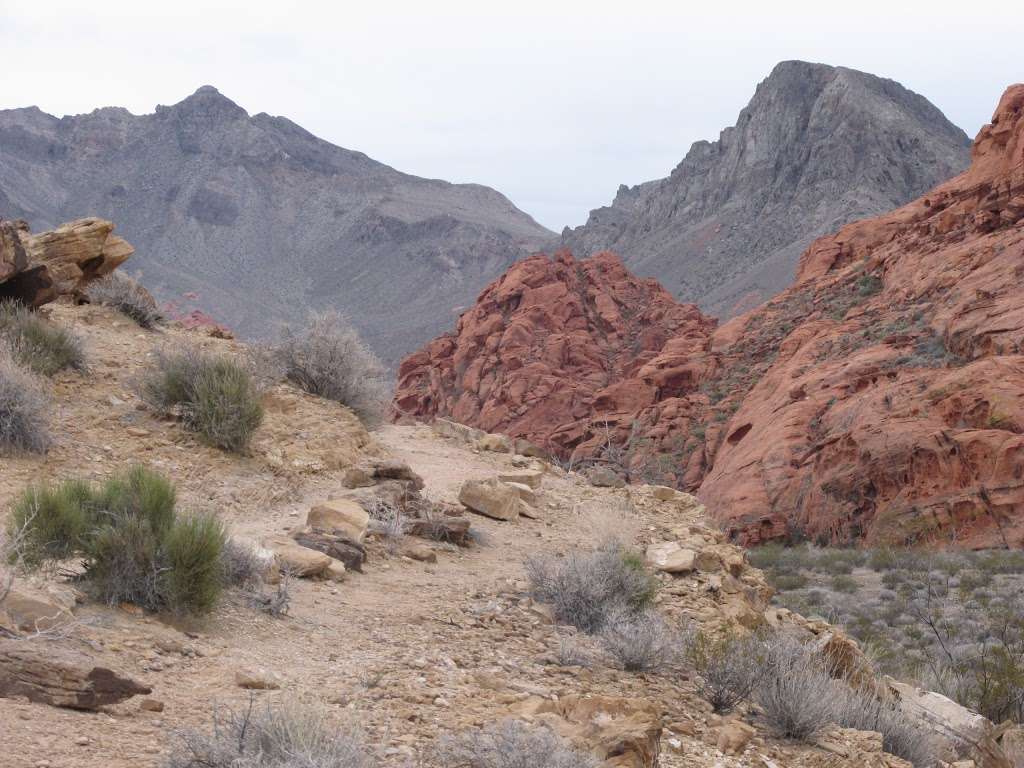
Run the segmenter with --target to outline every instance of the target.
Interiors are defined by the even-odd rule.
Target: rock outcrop
[[[174,302],[183,317],[199,309],[244,335],[272,335],[281,322],[304,322],[310,309],[337,309],[345,313],[379,354],[390,363],[449,326],[456,312],[513,262],[556,237],[495,190],[477,184],[456,184],[404,174],[363,154],[324,142],[285,118],[262,114],[252,115],[208,85],[176,104],[157,107],[153,114],[136,115],[112,106],[60,119],[34,107],[0,111],[0,217],[27,219],[36,230],[73,218],[96,215],[112,219],[140,251],[133,265],[143,271],[146,285],[161,302]]]
[[[113,234],[114,223],[102,219],[84,218],[62,225],[54,230],[32,235],[24,221],[13,222],[0,220],[0,299],[14,299],[28,306],[38,307],[63,295],[79,297],[89,283],[110,273],[134,254],[134,248],[123,239]]]
[[[909,201],[968,166],[969,138],[923,97],[892,81],[846,68],[796,61],[779,63],[761,84],[733,127],[723,130],[717,142],[698,141],[667,178],[619,189],[612,205],[594,210],[585,225],[563,232],[560,245],[581,256],[613,249],[635,273],[656,278],[681,300],[698,302],[702,309],[723,318],[747,311],[790,285],[801,253],[814,239],[858,218],[877,215]]]
[[[824,541],[894,543],[937,540],[971,547],[1024,546],[1024,122],[1024,85],[1011,86],[974,144],[970,169],[888,215],[851,224],[817,241],[802,255],[797,283],[772,301],[719,327],[691,305],[676,304],[655,282],[634,278],[608,253],[579,262],[565,254],[524,260],[485,291],[455,329],[402,362],[396,409],[421,417],[449,417],[476,427],[528,439],[567,459],[610,465],[633,481],[661,482],[696,491],[735,540],[750,543],[768,539],[807,537]]]
[[[119,702],[136,695],[150,693],[151,689],[130,678],[121,675],[109,669],[95,665],[83,654],[70,650],[53,648],[48,645],[21,640],[0,639],[0,697],[25,696],[30,701],[74,709],[95,710],[102,706]]]

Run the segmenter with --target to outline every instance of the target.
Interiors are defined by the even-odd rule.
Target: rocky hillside
[[[705,312],[725,318],[746,311],[790,285],[800,255],[813,239],[856,219],[879,214],[907,202],[967,167],[969,139],[926,99],[893,81],[841,67],[789,61],[780,63],[760,85],[733,127],[725,128],[716,142],[698,141],[667,178],[619,189],[612,205],[592,211],[587,224],[562,233],[561,245],[582,256],[605,250],[616,251],[635,274],[656,278],[680,300],[697,302]]]
[[[534,441],[561,457],[608,464],[631,479],[661,480],[695,490],[734,539],[750,542],[781,538],[885,542],[939,541],[974,547],[1024,546],[1024,292],[1024,85],[1009,88],[989,124],[977,135],[969,170],[888,215],[851,224],[817,241],[802,255],[797,283],[772,301],[718,328],[691,307],[666,302],[659,288],[630,277],[611,255],[575,262],[565,256],[524,261],[488,289],[458,327],[403,362],[396,404],[404,412],[426,417],[447,414]],[[637,305],[623,287],[650,295],[650,339],[635,334]]]
[[[394,360],[450,325],[458,309],[469,305],[487,282],[552,235],[496,191],[479,185],[457,185],[403,174],[364,155],[324,142],[283,117],[250,114],[208,85],[179,103],[139,117],[116,107],[60,119],[33,108],[0,111],[0,217],[26,220],[37,231],[77,217],[101,216],[118,222],[119,231],[139,249],[132,268],[144,271],[146,285],[161,299],[177,301],[182,311],[201,309],[246,335],[270,334],[279,322],[301,320],[310,309],[335,308],[347,314],[383,358]]]

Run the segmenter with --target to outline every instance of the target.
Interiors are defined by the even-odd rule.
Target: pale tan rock
[[[401,555],[417,561],[424,562],[433,563],[437,562],[437,556],[435,551],[428,546],[418,543],[410,542],[403,545],[400,551]]]
[[[313,529],[335,533],[358,543],[362,542],[365,537],[369,521],[369,515],[365,509],[353,500],[349,499],[335,499],[320,503],[311,508],[307,516],[307,525]]]
[[[470,510],[498,520],[512,521],[519,517],[521,509],[521,501],[517,492],[510,486],[492,478],[487,480],[466,480],[461,487],[459,495],[459,501]]]
[[[534,470],[509,473],[499,474],[498,479],[504,482],[524,485],[531,489],[535,490],[540,488],[544,477],[544,473],[540,471]]]
[[[282,681],[279,675],[262,667],[248,667],[235,670],[235,684],[242,688],[253,690],[276,690],[280,688]]]
[[[263,539],[262,545],[274,553],[281,570],[299,577],[310,577],[323,575],[333,562],[331,557],[318,551],[301,546],[288,537],[284,536],[271,536]]]
[[[697,554],[692,550],[681,547],[678,542],[665,542],[652,545],[647,548],[645,555],[646,561],[653,567],[663,572],[675,574],[680,573],[689,573],[695,570]]]
[[[7,618],[7,623],[0,617],[0,627],[9,623],[11,629],[29,632],[48,630],[66,622],[72,618],[74,599],[58,593],[48,593],[42,589],[38,589],[28,585],[16,583],[11,588],[0,608]]]
[[[347,576],[347,570],[345,564],[338,560],[332,558],[330,565],[325,570],[322,575],[327,579],[334,582],[340,582],[345,580]]]
[[[439,436],[457,440],[465,443],[474,444],[486,434],[481,430],[471,427],[447,419],[437,418],[432,423],[432,431]]]

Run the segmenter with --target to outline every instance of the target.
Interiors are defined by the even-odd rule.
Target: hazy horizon
[[[38,8],[0,0],[0,37],[11,60],[32,64],[5,85],[0,108],[36,106],[58,117],[116,105],[139,115],[181,100],[208,83],[250,112],[285,116],[321,138],[415,175],[494,186],[550,230],[582,224],[590,209],[609,203],[620,183],[631,185],[667,175],[696,140],[716,140],[779,60],[800,59],[854,68],[894,80],[929,99],[971,137],[988,120],[1004,87],[1019,79],[1010,46],[989,46],[978,18],[936,13],[933,5],[861,3],[856,14],[822,10],[808,3],[778,4],[771,9],[739,3],[726,18],[708,8],[689,10],[652,3],[635,3],[633,15],[610,19],[587,11],[583,3],[522,4],[507,14],[458,2],[385,14],[363,9],[254,9],[252,4],[180,2],[171,7],[143,8],[119,0],[94,4],[85,18],[64,0]],[[886,23],[871,17],[878,8]]]

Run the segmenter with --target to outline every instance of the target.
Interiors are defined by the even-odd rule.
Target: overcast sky
[[[994,16],[962,3],[861,0],[855,3],[787,2],[616,3],[519,0],[499,5],[486,2],[289,2],[147,1],[0,0],[0,51],[4,52],[0,107],[38,106],[54,115],[74,114],[113,104],[141,114],[181,100],[202,84],[211,84],[249,111],[286,116],[323,138],[414,174],[494,186],[552,230],[584,222],[589,209],[609,202],[620,183],[632,184],[667,175],[696,139],[715,139],[751,97],[756,85],[780,59],[802,59],[849,66],[894,79],[929,98],[971,136],[988,120],[1005,85],[1024,79],[1024,66],[1012,34],[1024,25],[1024,11],[1007,4]]]

